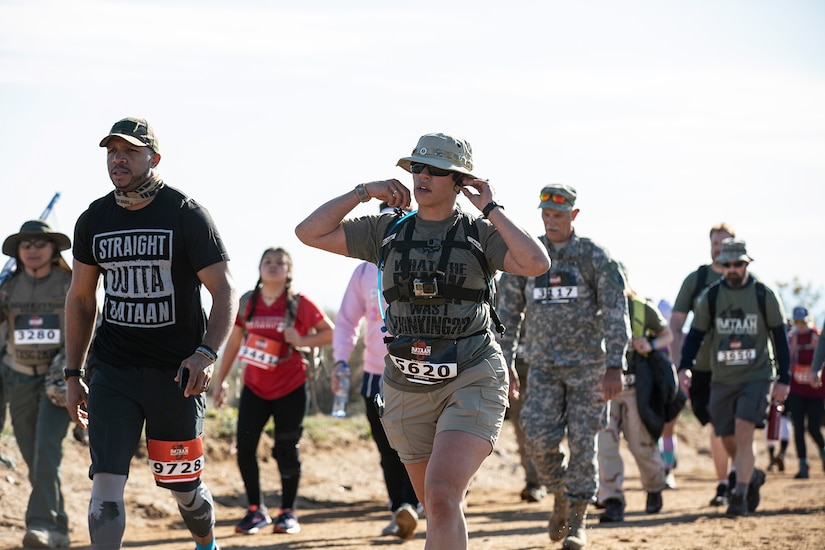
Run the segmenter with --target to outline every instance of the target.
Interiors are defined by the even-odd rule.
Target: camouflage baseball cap
[[[421,137],[411,155],[400,159],[397,163],[398,166],[409,172],[411,163],[421,163],[439,168],[473,176],[471,172],[473,168],[471,145],[465,140],[439,133],[427,134]]]
[[[735,261],[739,261],[752,262],[754,259],[747,254],[746,245],[745,241],[731,238],[727,238],[722,241],[720,254],[713,260],[718,263],[723,264]]]
[[[112,127],[108,135],[101,140],[100,147],[106,147],[109,141],[113,137],[119,137],[136,146],[145,146],[150,148],[154,153],[159,153],[159,145],[153,129],[146,119],[129,117],[117,121]]]
[[[539,208],[548,208],[565,211],[569,211],[573,209],[577,195],[576,189],[571,186],[563,184],[550,184],[542,189],[540,195],[540,201]]]

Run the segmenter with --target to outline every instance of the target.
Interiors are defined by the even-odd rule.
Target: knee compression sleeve
[[[94,475],[88,514],[88,526],[93,550],[116,550],[121,548],[122,540],[126,523],[125,508],[123,500],[124,488],[127,480],[127,476],[103,473],[99,473]]]
[[[300,476],[301,470],[301,466],[299,452],[299,440],[303,431],[299,430],[298,431],[280,434],[276,434],[275,441],[272,454],[278,465],[281,476],[287,478],[294,478]]]
[[[204,537],[208,535],[214,527],[215,521],[213,501],[212,496],[205,483],[201,482],[197,488],[191,491],[181,492],[172,490],[172,493],[177,501],[180,513],[187,527],[193,535],[200,537]]]

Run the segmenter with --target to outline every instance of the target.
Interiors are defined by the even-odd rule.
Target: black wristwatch
[[[63,380],[67,380],[71,377],[84,377],[85,373],[85,369],[73,369],[63,368]]]

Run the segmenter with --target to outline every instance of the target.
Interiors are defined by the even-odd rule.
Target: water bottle
[[[766,439],[770,441],[778,441],[780,437],[781,417],[784,410],[784,405],[779,401],[773,401],[769,410],[767,433]]]
[[[346,406],[348,402],[350,389],[350,371],[346,362],[342,361],[337,361],[333,369],[331,385],[333,392],[333,397],[332,416],[341,418],[346,416]]]

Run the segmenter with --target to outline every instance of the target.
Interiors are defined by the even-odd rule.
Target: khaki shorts
[[[470,433],[488,441],[494,446],[501,431],[508,400],[509,379],[501,355],[492,355],[463,371],[453,380],[429,392],[404,392],[384,384],[384,408],[382,423],[392,447],[397,451],[403,463],[415,463],[427,460],[431,455],[436,434],[450,429]]]

